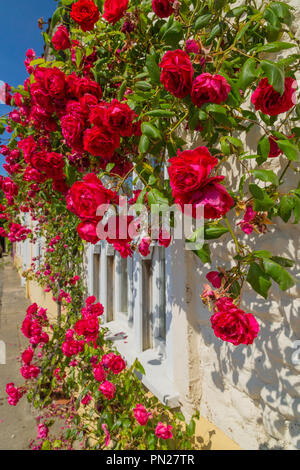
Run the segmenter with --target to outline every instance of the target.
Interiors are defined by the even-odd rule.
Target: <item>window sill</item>
[[[174,385],[171,380],[167,378],[167,368],[166,361],[160,357],[156,350],[150,349],[138,354],[136,350],[133,335],[123,324],[113,321],[102,325],[110,330],[106,337],[113,342],[118,350],[124,357],[130,366],[131,366],[137,357],[145,371],[145,375],[141,375],[138,371],[137,375],[145,386],[163,403],[171,408],[176,408],[180,406],[179,401],[179,394],[176,390]]]

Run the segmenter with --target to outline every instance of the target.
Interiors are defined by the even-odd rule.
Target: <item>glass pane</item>
[[[113,321],[114,319],[114,256],[107,256],[107,321]]]
[[[120,308],[122,313],[128,313],[128,274],[127,259],[121,258],[120,267],[121,271],[120,275],[121,279],[120,292]]]
[[[93,293],[97,300],[98,302],[100,299],[100,254],[94,254],[94,258],[93,275]]]
[[[159,310],[160,325],[159,326],[159,335],[162,339],[166,339],[166,283],[165,260],[165,248],[160,246],[159,251],[159,297],[160,301]]]
[[[143,350],[152,348],[152,260],[142,260],[142,279],[143,293],[142,291],[143,299],[143,313],[142,311],[143,319]]]

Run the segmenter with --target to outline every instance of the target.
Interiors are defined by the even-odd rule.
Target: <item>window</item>
[[[170,247],[151,246],[151,252],[146,258],[135,252],[131,258],[124,259],[113,248],[105,242],[101,242],[101,253],[98,260],[91,256],[93,270],[98,270],[100,282],[99,298],[104,307],[104,319],[105,325],[110,331],[110,338],[127,361],[131,365],[137,357],[143,365],[146,374],[142,379],[145,385],[163,402],[171,406],[178,406],[178,394],[174,387],[172,363],[173,351],[172,337],[170,333],[172,310],[172,287],[171,276],[172,268]],[[98,289],[95,285],[97,274],[93,273],[93,292],[95,296]],[[95,246],[90,248],[95,251]]]
[[[89,293],[97,298],[104,306],[106,324],[115,321],[134,332],[136,349],[141,352],[151,349],[157,350],[161,355],[165,355],[167,302],[166,271],[166,247],[152,246],[150,255],[144,258],[138,253],[134,253],[132,258],[122,258],[119,253],[115,252],[114,248],[105,242],[101,242],[101,244],[91,247],[92,252],[89,257]]]

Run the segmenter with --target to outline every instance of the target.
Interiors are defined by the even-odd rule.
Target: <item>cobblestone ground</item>
[[[20,332],[20,327],[29,303],[25,298],[25,293],[18,275],[13,265],[9,256],[5,256],[0,261],[0,341],[4,341],[6,348],[6,363],[2,365],[1,354],[0,355],[0,450],[23,450],[28,449],[28,445],[31,440],[36,437],[37,429],[36,422],[31,412],[26,397],[23,397],[16,407],[10,406],[7,402],[5,388],[7,383],[14,382],[17,387],[24,383],[23,379],[19,372],[20,366],[20,353],[25,344]]]

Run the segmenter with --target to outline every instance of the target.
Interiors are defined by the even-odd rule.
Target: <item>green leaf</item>
[[[225,136],[222,136],[220,140],[221,150],[224,155],[225,156],[229,156],[231,153],[231,148],[227,141]]]
[[[111,173],[109,172],[115,167],[115,163],[108,163],[106,166],[105,170],[107,173]]]
[[[220,238],[224,234],[229,232],[228,228],[224,226],[220,223],[216,224],[205,224],[204,229],[204,239],[207,240]]]
[[[270,259],[263,259],[263,263],[265,271],[275,282],[279,284],[280,289],[284,291],[292,287],[295,283],[295,282],[292,276],[279,264],[275,262]]]
[[[47,440],[43,442],[42,446],[42,450],[51,450],[51,442],[48,440]]]
[[[260,66],[268,79],[269,84],[282,96],[284,92],[285,86],[285,76],[284,72],[282,68],[269,61],[264,60],[260,62]]]
[[[230,136],[226,136],[226,140],[231,143],[231,145],[237,149],[242,151],[243,149],[243,144],[241,140],[237,138]]]
[[[163,35],[162,39],[168,44],[175,47],[179,43],[183,36],[183,33],[182,24],[177,21],[174,21],[172,25],[167,29]]]
[[[194,28],[196,31],[201,28],[202,28],[208,25],[212,17],[212,14],[209,13],[209,14],[202,15],[196,19],[194,26]]]
[[[254,204],[254,210],[259,211],[268,211],[273,207],[275,203],[274,202],[268,195],[264,190],[263,192],[263,199],[255,199]]]
[[[150,91],[152,88],[151,84],[145,81],[139,81],[135,83],[135,88],[139,89],[137,90],[146,91]]]
[[[291,25],[292,19],[292,15],[290,11],[290,6],[283,2],[279,2],[275,1],[277,2],[271,2],[271,3],[268,8],[272,10],[281,21],[288,25]]]
[[[257,76],[256,67],[256,63],[255,59],[251,58],[248,58],[242,67],[239,79],[239,87],[244,90],[255,80]]]
[[[154,140],[158,140],[163,138],[162,137],[160,131],[153,125],[147,122],[143,122],[141,126],[142,133],[146,135],[148,137]]]
[[[295,219],[293,223],[296,224],[298,224],[300,220],[300,199],[297,197],[295,197],[294,204],[294,219]]]
[[[199,110],[197,107],[193,106],[191,106],[190,109],[188,122],[189,126],[190,131],[194,131],[199,121]]]
[[[264,198],[264,192],[258,185],[254,184],[249,184],[249,189],[252,195],[255,199],[258,199],[263,200]]]
[[[294,44],[286,42],[275,41],[275,42],[268,43],[262,46],[259,46],[254,49],[258,52],[278,52],[282,50],[288,49],[294,47]]]
[[[267,182],[269,182],[276,186],[279,184],[277,175],[271,170],[256,169],[251,171],[254,175],[256,179],[257,178],[262,181]]]
[[[287,223],[289,220],[292,214],[293,209],[295,204],[295,199],[290,196],[286,195],[284,196],[283,196],[280,202],[279,209],[279,214],[283,221]]]
[[[247,23],[241,28],[236,37],[236,41],[239,41],[245,34],[251,25],[252,24],[250,21]]]
[[[124,95],[126,89],[127,83],[127,82],[128,81],[124,80],[119,88],[118,93],[118,100],[121,101]]]
[[[62,7],[60,7],[56,9],[52,17],[51,22],[50,30],[54,31],[53,30],[58,22],[60,21],[65,11],[66,10]]]
[[[208,38],[206,42],[208,44],[212,42],[215,37],[219,36],[222,32],[223,28],[222,23],[217,23],[212,29]]]
[[[252,252],[255,257],[262,258],[271,258],[272,256],[271,252],[270,252],[267,250],[256,250]]]
[[[174,112],[162,109],[155,109],[153,110],[146,113],[145,112],[145,116],[159,117],[163,117],[167,118],[175,116],[177,114]]]
[[[287,258],[280,257],[276,256],[272,256],[271,259],[277,263],[284,267],[293,267],[295,263],[294,261]]]
[[[226,115],[226,109],[222,106],[217,104],[211,103],[212,104],[208,104],[206,108],[206,111],[211,113],[213,114],[217,113],[218,114],[222,114]]]
[[[276,142],[278,146],[283,152],[289,160],[296,161],[300,161],[300,154],[299,150],[296,145],[292,144],[290,141],[286,140],[279,140]]]
[[[149,148],[150,143],[149,139],[146,135],[142,135],[140,138],[139,145],[139,152],[143,154],[147,152]]]
[[[153,205],[159,205],[161,210],[168,209],[166,208],[170,205],[169,204],[168,198],[165,197],[163,193],[161,193],[158,189],[154,188],[152,190],[147,193],[147,200],[150,206]]]
[[[211,263],[210,250],[209,243],[208,245],[207,243],[203,245],[203,247],[197,250],[193,250],[193,251],[201,260],[204,264],[207,263]]]
[[[77,48],[76,49],[75,56],[76,60],[76,64],[77,68],[79,68],[81,64],[82,58],[83,57],[81,49]]]
[[[265,160],[267,159],[270,152],[270,144],[269,140],[267,136],[263,136],[259,141],[257,149],[258,154]]]
[[[256,292],[266,299],[267,299],[268,295],[268,291],[272,284],[269,277],[260,267],[257,263],[253,262],[250,266],[247,277],[247,281]]]
[[[196,424],[194,420],[192,419],[188,425],[187,424],[186,431],[187,435],[190,437],[194,436],[195,432]]]

